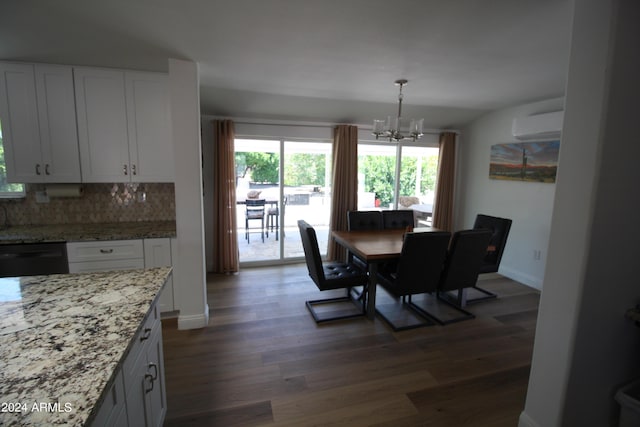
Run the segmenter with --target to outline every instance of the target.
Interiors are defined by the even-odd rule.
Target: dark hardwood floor
[[[372,321],[362,318],[331,322],[317,327],[304,305],[304,300],[329,297],[330,293],[320,293],[308,277],[305,264],[290,266],[246,269],[234,276],[212,275],[208,277],[208,300],[211,311],[210,325],[202,330],[179,331],[175,319],[163,320],[163,333],[168,411],[164,426],[310,426],[315,425],[360,426],[516,426],[524,404],[529,374],[539,296],[537,291],[497,275],[481,281],[483,287],[498,293],[500,298],[468,306],[477,318],[444,326],[438,325],[396,332],[379,318]],[[379,290],[379,302],[386,302],[383,293]]]

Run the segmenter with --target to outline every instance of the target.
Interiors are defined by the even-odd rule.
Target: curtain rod
[[[373,130],[372,125],[367,125],[352,123],[313,122],[309,121],[278,120],[270,119],[257,119],[236,117],[222,116],[202,115],[202,117],[212,120],[231,120],[235,123],[242,124],[265,125],[282,126],[314,127],[319,128],[334,128],[335,126],[343,124],[357,126],[359,130]],[[443,132],[451,132],[459,135],[461,131],[453,129],[424,129],[423,134],[429,134],[438,135]]]

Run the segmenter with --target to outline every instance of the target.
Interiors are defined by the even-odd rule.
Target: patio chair
[[[346,295],[342,297],[305,301],[306,305],[316,323],[362,316],[366,314],[366,303],[352,298],[350,294],[350,288],[356,286],[362,286],[366,288],[368,277],[365,271],[351,263],[329,262],[323,264],[320,253],[315,229],[304,220],[298,220],[298,227],[300,231],[308,272],[313,281],[320,291],[339,289],[346,289]],[[322,316],[314,307],[324,304],[339,304],[348,302],[349,306],[347,311],[339,311],[337,315]]]
[[[245,237],[248,243],[250,243],[250,234],[252,229],[258,229],[258,227],[251,227],[250,221],[260,221],[260,230],[262,241],[264,244],[265,230],[265,199],[246,199],[245,204]]]
[[[277,241],[279,240],[280,216],[280,209],[277,203],[273,206],[269,207],[267,211],[267,238],[269,231],[275,233],[275,240]],[[285,197],[282,204],[282,212],[284,212],[284,207],[286,204],[287,198]]]

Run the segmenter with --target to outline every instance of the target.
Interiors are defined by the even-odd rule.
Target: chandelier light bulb
[[[402,88],[409,82],[405,79],[399,79],[394,83],[399,86],[398,103],[398,112],[396,117],[387,116],[386,121],[374,119],[372,134],[376,136],[376,140],[380,137],[386,138],[390,141],[399,141],[405,139],[411,139],[414,141],[423,136],[423,127],[424,119],[412,119],[409,128],[409,133],[406,137],[401,133],[402,117],[402,107],[403,95]]]

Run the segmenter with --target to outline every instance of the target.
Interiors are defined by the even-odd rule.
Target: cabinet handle
[[[113,253],[113,249],[100,249],[100,252],[104,254],[109,254]]]
[[[152,391],[154,387],[154,379],[151,374],[146,373],[145,376],[145,381],[148,380],[149,380],[149,382],[150,388],[145,388],[145,393],[148,393]]]
[[[158,376],[158,368],[156,364],[151,362],[148,365],[149,368],[153,368],[154,372],[154,373],[152,376],[152,377],[154,381],[157,380]]]
[[[45,167],[45,173],[46,175],[50,175],[49,166],[49,164],[46,164]]]
[[[136,169],[136,165],[135,164],[131,166],[132,172],[133,175],[137,175]]]
[[[143,341],[149,338],[151,334],[151,328],[145,328],[143,334],[140,338],[140,341]]]
[[[124,175],[128,175],[128,171],[126,163],[125,165],[124,163],[123,168]]]
[[[41,175],[40,168],[40,164],[36,164],[35,168],[36,174],[37,175]]]

